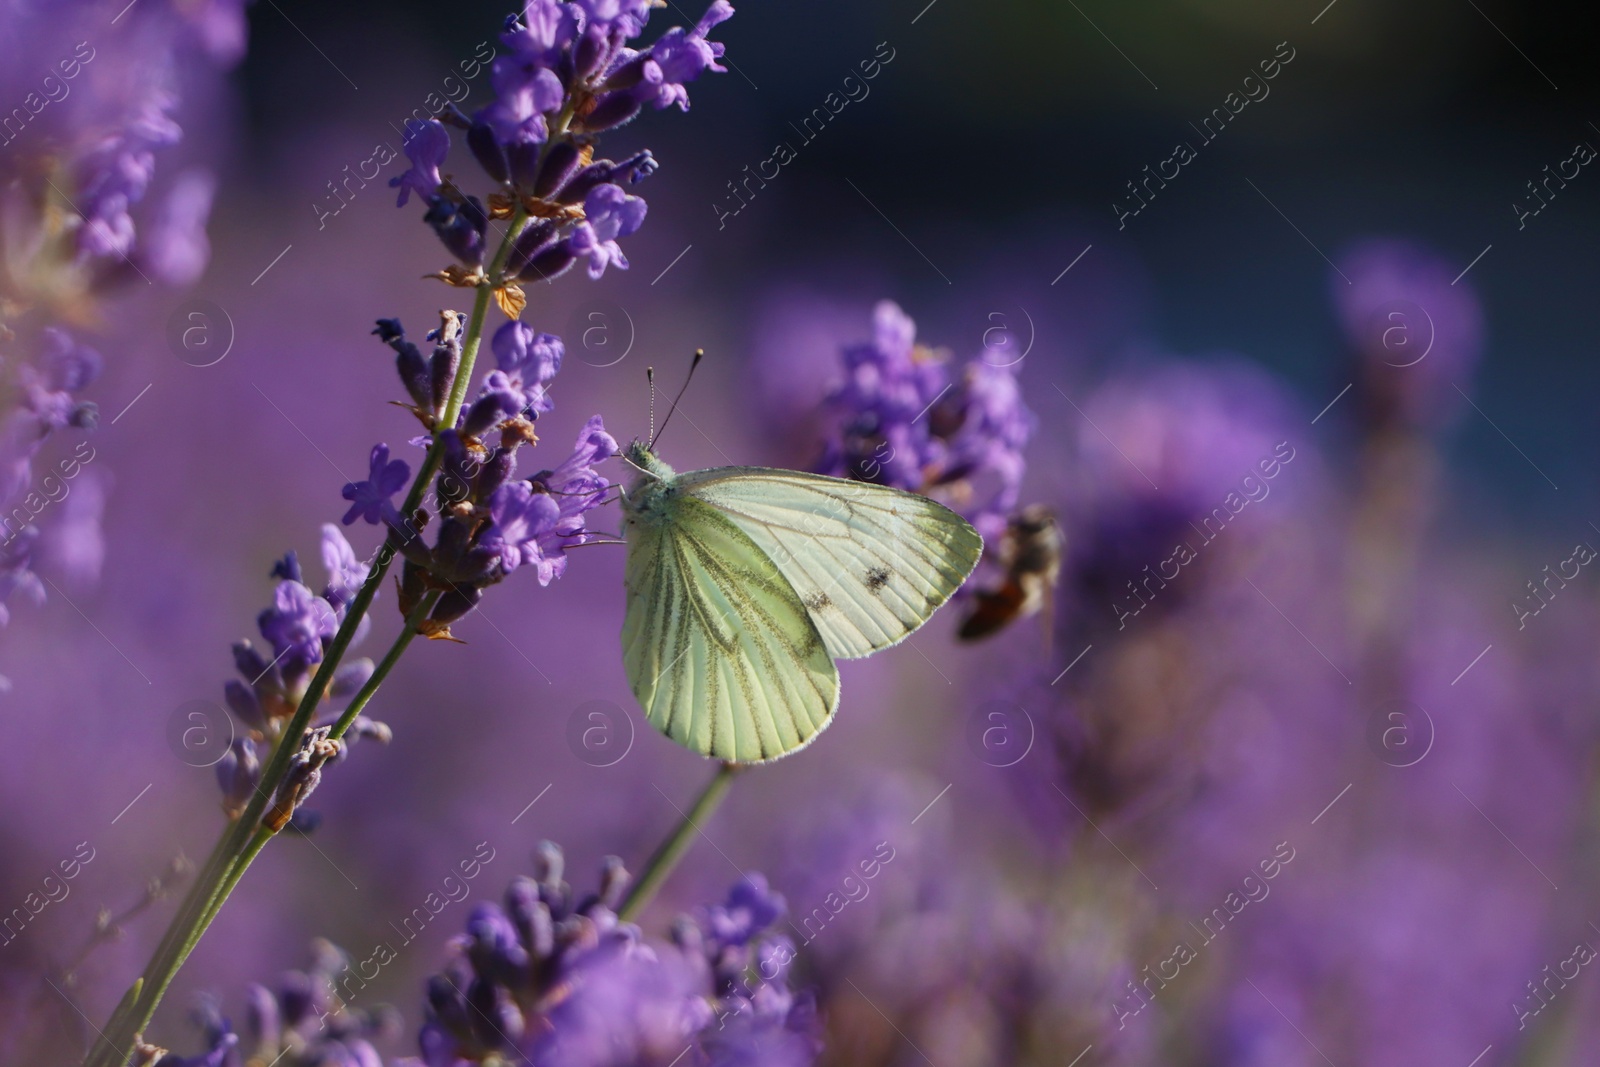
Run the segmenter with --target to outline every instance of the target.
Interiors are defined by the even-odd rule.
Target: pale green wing
[[[829,722],[840,698],[838,671],[804,604],[770,558],[736,525],[699,500],[679,498],[671,521],[659,525],[637,524],[631,529],[626,581],[627,606],[622,638],[625,666],[633,691],[651,723],[672,739],[697,752],[722,760],[749,762],[772,759],[804,746]]]
[[[785,470],[751,467],[727,467],[685,473],[675,480],[685,495],[707,502],[729,518],[769,556],[806,605],[831,655],[841,658],[860,657],[896,644],[925,623],[972,572],[982,552],[982,537],[952,510],[920,495],[874,484]]]

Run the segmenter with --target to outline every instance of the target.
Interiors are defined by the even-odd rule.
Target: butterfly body
[[[970,573],[982,551],[982,540],[964,520],[930,499],[882,486],[770,468],[726,467],[678,474],[637,441],[625,454],[639,471],[623,499],[624,535],[629,545],[623,651],[631,686],[652,724],[678,742],[707,756],[744,763],[772,759],[804,746],[829,722],[840,701],[836,659],[865,656],[897,643],[921,626]]]

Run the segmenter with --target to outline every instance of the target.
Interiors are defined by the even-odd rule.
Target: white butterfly
[[[771,760],[805,746],[828,724],[839,703],[839,676],[833,659],[862,657],[898,643],[928,620],[972,572],[983,549],[982,537],[960,516],[924,496],[873,484],[772,468],[726,467],[677,474],[637,440],[625,454],[639,472],[622,499],[628,554],[623,652],[631,687],[651,723],[675,741],[703,755],[738,763]]]

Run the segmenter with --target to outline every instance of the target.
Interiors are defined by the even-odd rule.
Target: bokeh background
[[[1582,1064],[1600,1048],[1592,975],[1532,991],[1582,943],[1599,944],[1594,825],[1598,598],[1587,568],[1518,629],[1529,584],[1597,538],[1592,301],[1597,202],[1584,172],[1520,227],[1514,205],[1580,142],[1596,144],[1591,15],[1466,0],[1297,2],[752,4],[721,29],[731,72],[696,86],[689,116],[650,115],[607,140],[611,155],[648,144],[662,162],[628,272],[531,287],[527,320],[570,345],[540,436],[558,452],[596,411],[620,440],[646,432],[646,365],[674,388],[696,347],[709,354],[661,448],[680,470],[732,462],[808,467],[823,445],[815,407],[837,377],[839,346],[869,337],[874,303],[891,298],[958,359],[1023,350],[1023,394],[1038,419],[1023,498],[1056,509],[1068,541],[1051,634],[1030,618],[983,645],[958,646],[943,615],[901,650],[846,666],[839,721],[805,754],[747,775],[646,918],[654,929],[759,869],[806,915],[881,841],[896,851],[874,889],[801,949],[800,973],[820,988],[833,1063]],[[252,633],[274,559],[293,546],[308,562],[373,442],[412,436],[372,320],[397,315],[417,332],[456,294],[421,276],[446,262],[434,236],[377,181],[329,217],[328,184],[374,153],[504,18],[496,3],[277,3],[250,8],[250,51],[228,79],[193,97],[184,150],[220,169],[208,271],[192,292],[127,298],[104,322],[95,469],[107,488],[100,579],[16,612],[0,653],[12,689],[0,700],[0,907],[87,839],[96,853],[69,895],[0,952],[11,989],[72,1047],[86,1023],[37,981],[73,958],[101,907],[126,908],[176,855],[204,856],[219,824],[213,775],[178,758],[167,728],[185,701],[219,700],[233,640]],[[588,547],[550,588],[508,582],[455,630],[467,643],[416,647],[369,711],[395,729],[388,748],[362,746],[319,790],[320,830],[270,848],[181,976],[157,1026],[177,1046],[185,1002],[302,964],[311,937],[328,936],[361,957],[483,840],[497,851],[473,897],[496,895],[543,837],[563,843],[575,884],[611,853],[640,865],[708,773],[639,718],[620,668],[622,549]],[[1447,343],[1409,380],[1374,368],[1368,326],[1344,327],[1338,302],[1363,240],[1409,240],[1437,260],[1429,299]],[[1296,457],[1200,563],[1121,630],[1106,603],[1282,440]],[[1295,55],[1269,87],[1121,230],[1114,204],[1284,41]],[[100,1020],[168,917],[160,904],[78,968],[72,998]],[[467,913],[454,906],[363,993],[418,1018],[421,986]],[[200,368],[173,351],[168,324],[200,298],[223,310],[226,357]],[[894,58],[811,144],[791,130],[885,41]],[[608,767],[568,743],[574,713],[605,700],[632,746]],[[1291,853],[1279,876],[1208,945],[1196,928],[1263,861]],[[1019,763],[999,768],[970,736],[997,706],[1033,743]],[[784,140],[798,157],[732,217],[728,187]],[[1131,988],[1187,938],[1199,955],[1138,1014]],[[1395,414],[1385,391],[1425,390],[1418,415]],[[386,592],[369,653],[399,622]]]

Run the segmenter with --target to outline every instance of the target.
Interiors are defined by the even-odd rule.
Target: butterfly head
[[[624,455],[627,462],[637,470],[639,478],[647,480],[665,480],[674,476],[672,468],[659,459],[646,443],[636,438],[625,448]]]
[[[645,442],[635,438],[622,453],[625,460],[634,470],[634,476],[630,494],[646,488],[670,482],[675,478],[675,472],[672,467],[660,459]]]
[[[634,476],[623,498],[623,510],[627,521],[659,522],[670,510],[671,499],[678,491],[674,485],[676,478],[674,470],[658,458],[645,443],[636,439],[623,451],[623,458],[634,470]]]

